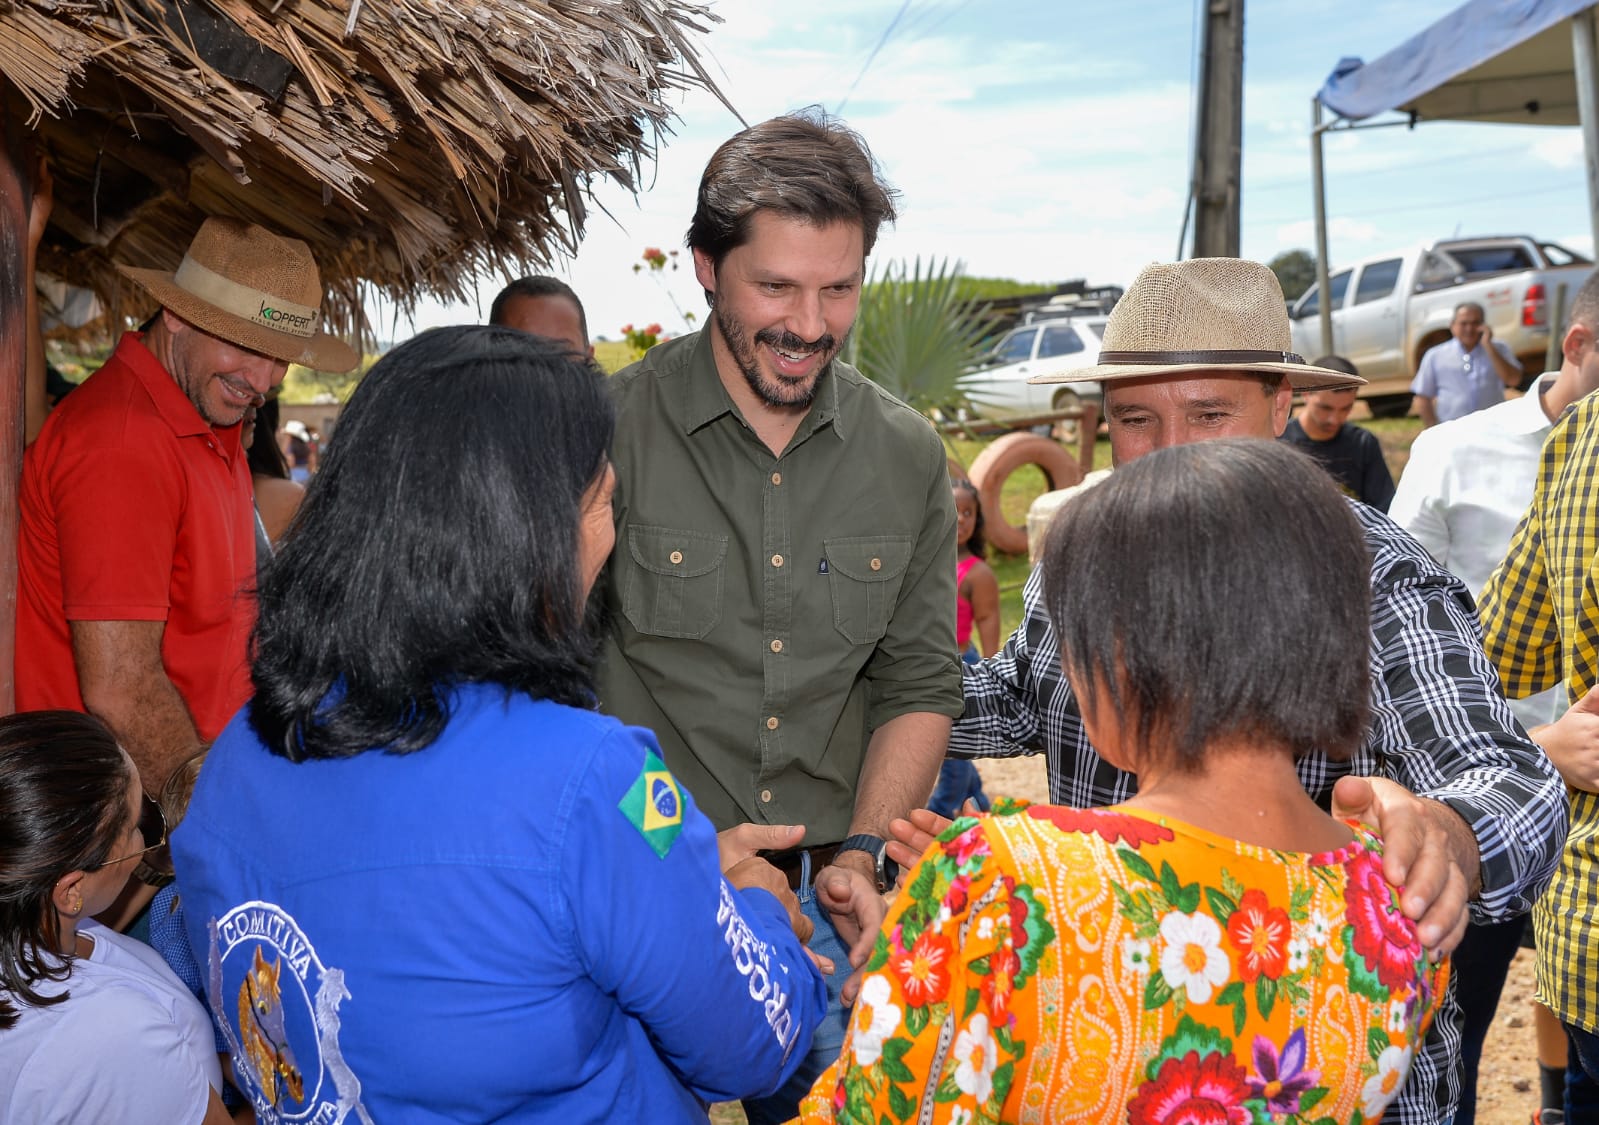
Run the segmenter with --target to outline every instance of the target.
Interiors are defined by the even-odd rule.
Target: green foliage
[[[382,357],[375,355],[363,355],[361,363],[354,371],[346,373],[324,372],[294,364],[290,366],[283,382],[279,400],[287,404],[308,404],[332,401],[341,403],[347,401],[362,377]]]
[[[888,261],[865,285],[854,329],[844,358],[885,389],[921,412],[954,407],[961,403],[964,374],[978,357],[983,330],[977,306],[959,296],[960,264],[930,259],[925,269],[919,256],[912,266]]]
[[[1316,281],[1316,260],[1311,253],[1302,249],[1294,249],[1278,254],[1267,263],[1268,267],[1276,276],[1281,286],[1286,300],[1295,301]]]
[[[1053,294],[1057,287],[1054,283],[1030,283],[1001,278],[981,278],[961,276],[957,284],[958,295],[961,300],[973,303],[979,303],[998,299]]]

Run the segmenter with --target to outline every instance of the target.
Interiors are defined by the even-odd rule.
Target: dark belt
[[[840,845],[834,844],[818,847],[804,848],[766,855],[767,861],[785,875],[791,889],[799,891],[802,866],[802,856],[808,852],[811,858],[811,868],[810,873],[813,879],[820,869],[831,863],[838,852]]]

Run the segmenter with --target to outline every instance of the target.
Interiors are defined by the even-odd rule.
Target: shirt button
[[[675,550],[670,553],[670,562],[675,565],[681,564],[683,560],[682,552]]]
[[[771,475],[771,481],[773,485],[780,485],[782,482],[782,474],[779,472],[773,472]]]
[[[780,653],[783,649],[783,643],[781,639],[773,639],[770,644],[770,648],[773,653]]]
[[[773,715],[766,720],[766,725],[769,730],[774,730],[778,728],[779,724],[779,719]]]
[[[772,792],[768,789],[763,789],[760,794],[760,798],[763,803],[769,803],[772,799]]]
[[[771,559],[772,566],[778,568],[783,567],[784,561],[782,554],[774,554]]]
[[[882,565],[880,558],[875,558],[875,557],[870,560],[869,566],[874,571],[880,570]]]

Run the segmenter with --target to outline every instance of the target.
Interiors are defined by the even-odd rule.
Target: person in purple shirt
[[[252,698],[212,747],[172,846],[188,932],[243,1090],[261,1122],[706,1122],[707,1103],[770,1093],[799,1066],[826,1005],[825,985],[794,930],[800,907],[782,874],[757,857],[724,869],[714,828],[662,763],[655,736],[596,711],[591,676],[598,647],[586,598],[612,546],[611,407],[598,375],[552,342],[506,328],[468,327],[433,330],[389,353],[361,382],[301,511],[261,584]]]

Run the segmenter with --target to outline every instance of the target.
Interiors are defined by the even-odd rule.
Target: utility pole
[[[1205,5],[1193,192],[1195,217],[1193,251],[1194,257],[1237,257],[1240,252],[1240,233],[1244,0],[1201,0]]]

